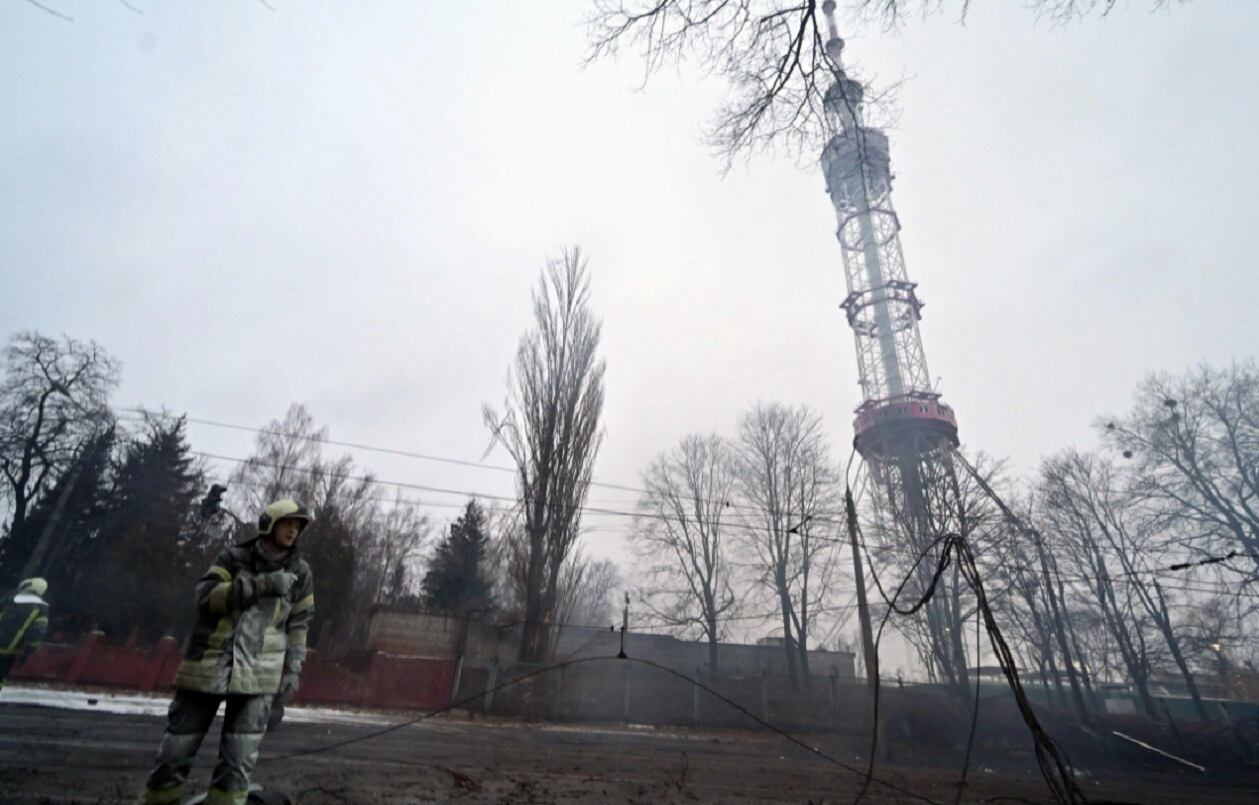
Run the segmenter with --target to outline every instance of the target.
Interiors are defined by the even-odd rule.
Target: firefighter
[[[0,611],[0,689],[23,648],[33,648],[41,642],[47,630],[49,606],[42,597],[47,591],[47,582],[41,578],[29,578],[21,581],[15,594]]]
[[[294,500],[286,499],[269,504],[259,518],[257,537],[223,551],[194,587],[198,615],[194,631],[175,678],[176,692],[170,707],[167,727],[157,753],[157,763],[147,779],[141,802],[150,805],[180,802],[194,757],[222,702],[226,702],[218,759],[205,802],[209,805],[241,805],[247,801],[250,780],[273,703],[287,701],[296,691],[306,651],[307,631],[314,612],[313,579],[309,565],[297,555],[296,541],[312,518],[304,507]]]

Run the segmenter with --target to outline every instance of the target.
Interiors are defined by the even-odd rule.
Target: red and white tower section
[[[892,177],[887,136],[879,129],[865,126],[862,118],[863,86],[845,75],[842,68],[843,41],[837,34],[833,18],[834,2],[823,4],[829,22],[828,54],[837,69],[837,79],[826,94],[826,106],[836,130],[822,153],[821,164],[838,221],[837,237],[841,247],[848,294],[842,304],[854,336],[862,402],[855,412],[855,445],[864,458],[872,460],[900,458],[958,444],[956,416],[933,389],[919,329],[922,304],[907,273],[899,235],[900,223],[891,201]]]
[[[863,122],[863,85],[844,74],[841,57],[844,45],[834,26],[834,0],[823,3],[828,25],[827,53],[835,72],[835,81],[826,92],[825,103],[834,131],[821,154],[821,164],[836,216],[848,295],[841,304],[854,336],[862,401],[856,410],[854,445],[864,460],[870,479],[868,494],[877,545],[900,548],[889,561],[901,560],[901,569],[909,572],[907,594],[921,594],[929,588],[942,534],[965,528],[953,515],[960,512],[952,456],[959,443],[956,417],[933,387],[919,330],[923,305],[907,272],[899,235],[901,225],[891,201],[892,179],[888,141],[884,132]],[[934,595],[923,609],[924,617],[903,625],[933,678],[949,682],[969,691],[967,651],[961,639],[963,606],[958,595]],[[867,654],[874,653],[865,612],[861,621]],[[854,565],[860,566],[854,537]],[[868,665],[867,674],[877,674],[877,666]]]

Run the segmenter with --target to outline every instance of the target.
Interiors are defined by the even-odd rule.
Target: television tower
[[[886,531],[894,532],[902,550],[909,555],[929,554],[919,565],[919,581],[926,584],[934,567],[930,548],[942,529],[941,518],[956,509],[946,503],[956,488],[951,460],[952,451],[959,443],[955,414],[932,386],[918,324],[923,306],[908,276],[899,237],[900,223],[891,201],[892,176],[887,135],[863,124],[863,86],[846,75],[842,67],[843,42],[836,30],[833,0],[823,3],[829,37],[825,47],[837,77],[825,95],[825,106],[836,131],[822,151],[821,165],[838,221],[837,237],[841,248],[848,295],[841,304],[854,336],[862,401],[856,409],[854,446],[869,467],[873,500]],[[927,624],[935,667],[945,677],[965,684],[965,654],[947,596],[935,596],[927,608]]]

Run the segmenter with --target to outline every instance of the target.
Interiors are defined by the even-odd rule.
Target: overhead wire
[[[248,426],[133,407],[121,407],[116,409],[136,415],[121,420],[136,423],[145,422],[144,417],[155,417],[169,420],[178,419],[197,424],[295,439],[329,445],[469,467],[516,473],[515,468],[359,443],[334,440],[307,434],[286,432],[264,427]],[[387,481],[372,477],[374,482],[390,486],[398,486],[441,494],[458,494],[514,501],[518,498],[499,494],[466,492],[461,490],[450,490],[418,484]],[[749,511],[759,515],[766,515],[768,510],[755,505],[725,498],[700,498],[696,502],[720,503],[726,508]],[[589,485],[644,494],[653,494],[653,490],[624,484],[592,480]],[[838,526],[844,523],[837,517],[838,513],[823,510],[806,518],[809,522]],[[203,457],[240,463],[259,463],[253,459],[243,459],[196,451],[190,451]],[[642,513],[591,509],[594,513],[618,516],[643,516]],[[760,530],[766,529],[741,523],[732,523],[731,526]],[[820,541],[838,541],[811,534],[810,538]],[[344,476],[352,480],[364,480],[364,477]],[[297,467],[285,467],[285,469],[302,470]],[[673,519],[665,517],[656,517],[652,519]],[[630,500],[623,504],[634,505]]]
[[[454,495],[518,504],[522,501],[518,496],[434,486],[410,482],[387,480],[368,475],[333,472],[333,476],[339,479],[432,493]],[[580,512],[585,514],[647,519],[668,522],[683,522],[678,518],[662,513],[646,511],[629,511],[578,503],[553,502],[545,505],[555,509]],[[190,449],[189,454],[208,459],[246,465],[293,471],[313,475],[323,471],[317,468],[281,465],[252,458],[243,458]],[[763,527],[737,521],[727,523],[730,528],[759,533],[769,530]],[[809,539],[825,542],[839,541],[810,534]]]
[[[387,480],[368,475],[341,473],[332,473],[335,477],[345,480],[374,483],[397,488],[497,501],[517,505],[521,500],[516,496],[434,486],[409,482]],[[669,522],[680,522],[679,518],[658,512],[644,511],[627,511],[589,504],[554,503],[549,505],[572,511],[580,511],[583,515],[621,517]],[[235,457],[195,450],[190,450],[191,454],[204,458],[238,464],[301,472],[307,474],[317,474],[322,471],[314,468],[281,465],[256,459]],[[1118,571],[1115,576],[1146,575],[1157,575],[1169,572],[1179,572],[1207,562],[1177,564],[1163,568],[1138,569],[1127,572]],[[727,523],[728,527],[738,530],[759,533],[766,531],[763,527],[735,521]],[[455,508],[455,504],[437,502],[405,501],[403,505],[417,507],[442,505]],[[1061,576],[1064,581],[1097,581],[1100,577],[1078,574]],[[809,535],[810,540],[842,545],[843,539]],[[874,549],[884,552],[907,554],[905,549],[884,546]],[[369,498],[378,502],[387,503],[396,502],[390,498]],[[868,557],[870,547],[862,540],[861,545]],[[1215,583],[1207,580],[1198,580],[1202,583]]]
[[[183,415],[156,412],[141,408],[124,408],[116,409],[134,414],[153,416],[168,419],[182,419],[188,422],[208,426],[270,435],[371,452],[472,468],[517,474],[517,468],[469,460],[438,456],[430,454],[353,442],[336,440],[307,434],[286,432],[271,428],[241,425]],[[648,494],[652,491],[641,487],[593,479],[589,482],[590,486],[644,494]],[[720,502],[731,508],[755,508],[748,505],[720,498],[709,498],[703,502]],[[140,422],[144,419],[132,419],[127,421]]]
[[[320,437],[147,410],[123,407],[118,410],[144,416],[177,419],[204,425],[306,440],[312,442],[484,469],[513,472],[513,468],[404,450],[400,450],[354,442],[333,440]],[[417,483],[385,480],[369,475],[337,474],[340,478],[432,493],[484,499],[516,504],[520,503],[519,496],[479,491],[447,488]],[[681,523],[682,519],[661,513],[648,511],[629,511],[613,508],[618,502],[551,505],[581,512],[584,516],[641,519]],[[1160,575],[1167,572],[1177,572],[1201,565],[1221,563],[1229,559],[1250,557],[1259,560],[1259,554],[1233,551],[1226,557],[1176,563],[1162,568],[1139,568],[1126,571],[1116,571],[1115,576]],[[246,459],[194,450],[193,454],[208,459],[273,468],[310,472],[310,468],[290,467],[263,462],[253,458]],[[461,508],[463,504],[371,498],[376,502],[398,504],[414,507]],[[823,511],[807,518],[808,522],[838,527],[845,524],[837,512]],[[709,497],[703,502],[719,502],[730,508],[748,511],[764,516],[768,511],[756,505]],[[615,483],[590,481],[593,486],[650,494],[651,490]],[[761,533],[772,529],[745,522],[728,521],[724,524],[733,529]],[[846,540],[810,533],[807,539],[821,543],[841,544]],[[1100,577],[1078,574],[1061,578],[1065,581],[1098,581]],[[888,546],[881,546],[875,550],[896,553],[898,549]],[[869,476],[861,474],[858,481],[864,486]],[[627,532],[635,527],[632,523],[626,523]],[[617,526],[609,525],[604,529],[610,531]]]

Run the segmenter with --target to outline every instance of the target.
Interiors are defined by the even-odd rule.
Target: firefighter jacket
[[[275,694],[285,673],[299,674],[306,654],[307,632],[314,613],[313,576],[307,563],[299,557],[295,546],[277,561],[264,556],[256,538],[224,550],[194,587],[199,617],[174,681],[177,689],[219,694]],[[257,577],[278,570],[290,571],[298,578],[286,595],[260,595]]]
[[[19,592],[0,610],[0,661],[14,656],[25,647],[34,647],[41,642],[47,629],[49,606],[40,596],[30,592]]]

